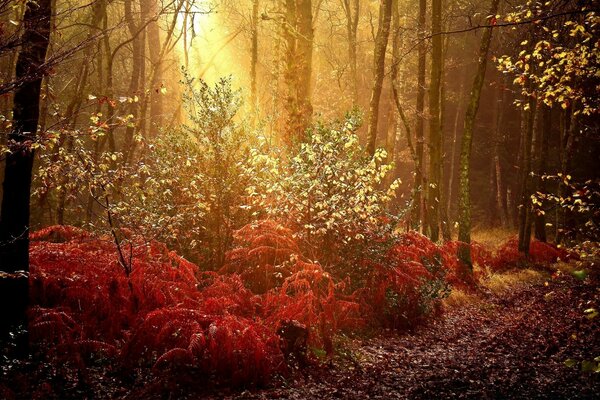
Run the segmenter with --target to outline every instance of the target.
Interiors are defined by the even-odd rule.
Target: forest
[[[597,399],[600,379],[600,3],[589,0],[0,0],[0,399],[446,399]]]

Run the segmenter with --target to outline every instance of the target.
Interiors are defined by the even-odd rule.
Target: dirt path
[[[530,285],[519,287],[500,297],[484,293],[482,301],[450,311],[443,317],[411,334],[381,336],[361,343],[354,352],[355,364],[338,365],[297,380],[288,387],[257,392],[237,394],[235,398],[344,399],[441,399],[450,398],[497,399],[512,398],[541,399],[583,399],[600,398],[600,373],[582,373],[580,360],[590,360],[600,355],[599,317],[591,319],[585,318],[584,309],[597,308],[600,303],[600,289],[596,277],[581,281],[565,276],[552,280],[546,285]],[[580,362],[570,369],[564,363],[569,358]]]

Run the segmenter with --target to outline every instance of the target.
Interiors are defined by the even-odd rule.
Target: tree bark
[[[419,0],[419,10],[417,30],[419,38],[418,53],[417,83],[415,139],[416,143],[415,147],[416,159],[415,175],[413,192],[412,197],[412,229],[418,229],[423,227],[424,209],[423,211],[424,172],[424,107],[426,76],[426,45],[425,38],[424,40],[427,8],[427,0]]]
[[[448,188],[443,187],[443,183],[445,179],[443,174],[446,159],[445,144],[444,136],[446,119],[446,65],[445,60],[448,52],[449,42],[449,38],[447,35],[444,42],[441,69],[440,98],[440,123],[441,145],[440,149],[441,153],[440,168],[440,189],[439,205],[440,225],[442,233],[442,237],[444,241],[451,241],[451,229],[447,211],[446,205],[446,197],[449,192]]]
[[[2,319],[2,334],[6,333],[16,325],[26,326],[27,322],[29,254],[29,224],[31,187],[34,152],[30,145],[37,141],[41,83],[45,72],[43,68],[50,39],[52,8],[51,0],[28,1],[23,19],[24,29],[22,39],[23,43],[17,59],[15,74],[16,79],[32,78],[16,89],[13,102],[13,124],[8,136],[8,145],[11,152],[6,156],[3,186],[3,198],[0,214],[0,269],[9,274],[0,278],[0,290],[4,313]],[[23,352],[27,352],[27,337],[21,344]]]
[[[497,112],[496,125],[494,133],[493,154],[493,158],[495,181],[495,209],[498,209],[501,227],[508,227],[508,216],[505,191],[505,184],[503,178],[503,170],[500,155],[501,143],[504,143],[505,137],[506,136],[503,132],[503,128],[505,121],[505,105],[507,102],[507,91],[502,84],[499,89],[501,91],[501,95],[499,101],[496,105]]]
[[[578,129],[578,116],[574,111],[577,105],[573,104],[565,116],[565,126],[562,139],[561,170],[563,178],[559,181],[558,194],[560,200],[567,196],[567,185],[564,184],[563,180],[569,173],[571,169],[572,158],[575,145],[575,136]],[[566,207],[559,207],[557,225],[558,227],[555,242],[559,244],[563,243],[568,232],[568,222],[567,220],[568,212]]]
[[[375,41],[374,60],[374,82],[371,94],[369,110],[368,127],[367,138],[368,136],[367,152],[370,156],[374,155],[376,146],[378,125],[380,99],[383,83],[386,51],[389,37],[392,8],[392,0],[380,0],[379,15],[379,22],[378,29]]]
[[[452,215],[452,207],[454,179],[456,166],[456,156],[457,142],[459,127],[460,113],[461,113],[466,95],[464,92],[464,88],[466,84],[466,79],[467,73],[465,73],[465,79],[461,80],[461,83],[459,91],[460,95],[460,99],[456,107],[456,111],[453,126],[453,135],[450,160],[450,170],[448,180],[448,192],[446,208],[446,215]]]
[[[250,105],[252,114],[255,115],[258,109],[257,82],[258,45],[258,22],[259,0],[253,0],[252,5],[251,28],[251,58],[250,73],[251,77],[250,100]]]
[[[157,0],[142,0],[141,7],[149,10],[149,16],[152,20],[148,25],[146,29],[151,70],[150,91],[149,95],[150,111],[150,125],[149,133],[152,138],[158,133],[158,127],[162,125],[163,103],[163,96],[161,92],[162,76],[162,59],[164,55],[163,45],[161,41],[159,28],[157,20],[159,11],[157,5]]]
[[[439,239],[439,214],[441,190],[442,131],[441,130],[440,110],[441,104],[440,105],[441,74],[443,53],[442,44],[442,35],[440,34],[442,27],[442,0],[432,0],[432,19],[431,23],[432,47],[429,94],[429,173],[427,199],[427,232],[430,239],[435,242]]]
[[[314,29],[313,31],[312,0],[297,0],[297,42],[296,46],[298,67],[297,75],[298,79],[297,91],[299,120],[298,121],[298,133],[303,136],[310,123],[313,110],[311,99],[312,58]]]
[[[459,259],[468,267],[470,272],[472,272],[472,263],[470,251],[471,233],[471,214],[470,191],[470,164],[474,124],[478,109],[482,86],[484,81],[487,63],[487,59],[492,36],[492,28],[488,27],[484,32],[481,41],[478,57],[478,64],[465,117],[463,134],[461,146],[460,163],[459,217],[459,231],[458,240],[463,243],[459,246],[458,253]],[[488,15],[496,15],[499,4],[499,0],[492,0]]]
[[[530,175],[531,169],[531,148],[533,137],[533,131],[535,115],[535,101],[529,99],[529,108],[523,111],[521,148],[520,183],[520,190],[518,212],[518,251],[528,256],[529,250],[531,231],[530,203],[531,183]]]
[[[357,32],[359,16],[359,0],[341,0],[346,18],[346,30],[348,45],[348,57],[350,69],[350,76],[352,95],[352,102],[353,106],[358,106],[358,86],[357,63]]]
[[[547,163],[549,144],[549,138],[551,127],[551,109],[543,104],[541,104],[539,112],[541,112],[542,121],[538,124],[536,145],[536,191],[540,193],[545,193],[546,188],[544,176],[547,172]],[[546,221],[544,212],[537,211],[534,220],[534,236],[538,241],[545,242],[547,241],[546,227]]]

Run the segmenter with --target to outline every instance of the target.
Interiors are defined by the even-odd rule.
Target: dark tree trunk
[[[530,100],[528,109],[523,111],[521,148],[520,181],[520,190],[518,214],[518,247],[519,251],[527,256],[529,252],[531,229],[530,201],[531,185],[530,173],[531,171],[531,152],[535,114],[535,101]]]
[[[415,178],[415,184],[412,195],[412,209],[411,216],[413,229],[418,229],[422,227],[423,223],[423,195],[424,187],[423,183],[424,179],[424,110],[426,62],[426,42],[422,38],[425,33],[426,14],[427,10],[427,0],[419,0],[419,7],[418,24],[417,29],[420,42],[418,48],[418,61],[417,80],[416,113],[415,139],[416,143],[415,148],[416,157]]]
[[[367,152],[370,156],[374,155],[376,146],[378,126],[379,108],[384,76],[385,59],[390,29],[392,9],[392,0],[381,0],[379,10],[379,23],[375,41],[374,60],[374,82],[371,94],[369,110],[367,139],[368,137]]]
[[[536,191],[544,194],[546,190],[545,179],[542,178],[547,172],[547,163],[549,144],[549,139],[551,127],[551,109],[542,104],[541,107],[542,121],[538,124],[538,128],[536,134],[538,138],[536,141],[537,145],[536,152],[537,169],[536,174]],[[547,242],[546,226],[545,211],[541,209],[542,213],[538,210],[534,219],[535,228],[534,233],[534,237],[541,242]]]
[[[357,33],[359,14],[359,0],[342,0],[342,4],[346,18],[346,30],[348,45],[348,56],[350,67],[350,75],[352,94],[352,101],[354,106],[358,105],[358,87],[357,64]]]
[[[435,242],[439,239],[439,214],[441,191],[442,134],[441,130],[440,109],[442,60],[443,56],[442,41],[443,37],[440,33],[442,28],[442,0],[432,0],[432,20],[431,22],[432,48],[429,93],[429,114],[430,118],[429,123],[429,173],[427,199],[427,233],[431,240]]]
[[[573,104],[570,109],[565,115],[564,131],[562,139],[561,160],[561,172],[563,177],[559,183],[558,192],[559,199],[564,199],[567,195],[567,185],[565,185],[563,180],[569,173],[571,169],[572,158],[575,145],[575,136],[578,129],[578,118],[575,112],[575,104]],[[559,207],[557,225],[558,226],[555,241],[558,244],[563,243],[569,231],[568,218],[568,212],[566,207]]]
[[[13,125],[8,137],[8,145],[11,151],[6,158],[5,175],[3,185],[3,199],[0,214],[0,269],[10,275],[0,277],[1,300],[3,305],[2,328],[3,335],[15,325],[27,326],[26,311],[28,303],[29,237],[30,198],[34,151],[30,145],[37,140],[41,84],[44,73],[44,64],[49,41],[52,11],[51,0],[40,0],[36,2],[28,1],[23,19],[23,44],[17,59],[15,79],[25,79],[25,83],[16,89],[13,102]],[[27,347],[25,338],[22,349],[26,351]]]
[[[505,121],[505,105],[507,102],[507,92],[502,83],[500,87],[501,93],[500,99],[496,106],[497,111],[496,120],[496,127],[494,132],[493,155],[495,182],[495,208],[498,210],[501,227],[508,227],[508,216],[506,200],[506,190],[504,180],[504,175],[501,160],[501,144],[504,143],[506,135],[503,128]]]
[[[478,64],[465,117],[463,134],[461,146],[460,163],[459,217],[459,229],[458,240],[463,243],[459,248],[458,253],[459,259],[472,270],[472,263],[470,251],[471,217],[470,186],[470,163],[474,124],[478,109],[480,97],[486,70],[488,53],[492,36],[492,28],[490,27],[484,31],[481,41],[478,57]],[[499,0],[492,0],[491,6],[488,15],[496,15],[499,4]]]
[[[439,206],[440,226],[442,233],[442,237],[444,241],[451,241],[451,228],[446,206],[445,208],[446,201],[449,191],[443,184],[445,178],[443,173],[446,159],[445,144],[444,136],[446,119],[446,86],[445,65],[445,61],[449,45],[449,38],[447,35],[445,38],[442,61],[441,67],[440,108],[440,131],[442,136],[441,143],[440,177],[440,185],[441,185]]]
[[[252,114],[255,115],[258,109],[257,82],[258,45],[258,22],[259,0],[253,0],[252,6],[251,27],[251,50],[250,73],[251,77],[250,100],[250,105]]]
[[[150,125],[149,129],[151,137],[155,137],[158,133],[158,127],[162,125],[163,109],[163,96],[161,92],[162,76],[163,46],[160,35],[160,28],[157,21],[158,16],[158,12],[157,0],[142,0],[141,7],[149,10],[149,17],[154,20],[149,22],[147,29],[147,36],[149,55],[151,67],[151,76],[149,92],[149,97],[145,102],[150,102]],[[146,117],[142,116],[142,121]]]
[[[466,69],[464,78],[461,82],[460,89],[459,88],[460,97],[456,109],[453,125],[453,134],[450,161],[450,170],[448,178],[448,193],[446,201],[446,214],[451,217],[452,211],[455,172],[457,163],[456,156],[458,137],[460,114],[463,110],[466,94],[464,89],[467,84],[467,78],[469,75]]]

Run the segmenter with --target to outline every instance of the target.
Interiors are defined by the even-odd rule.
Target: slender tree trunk
[[[446,159],[445,142],[444,137],[446,117],[446,86],[445,59],[448,51],[449,41],[449,37],[445,36],[441,70],[440,105],[440,120],[441,146],[440,177],[440,184],[441,188],[440,192],[439,203],[440,225],[442,233],[442,237],[444,241],[451,241],[451,234],[450,223],[448,217],[447,209],[445,206],[448,189],[443,186],[444,178],[444,172],[443,174]]]
[[[435,242],[439,239],[439,214],[441,190],[442,133],[441,130],[440,109],[442,60],[443,56],[442,41],[443,37],[440,33],[442,28],[442,0],[432,0],[432,17],[431,25],[432,43],[429,97],[429,173],[427,199],[427,233],[431,240]]]
[[[471,91],[471,93],[465,116],[464,129],[462,139],[460,161],[460,179],[459,202],[459,231],[458,240],[463,243],[459,246],[458,253],[458,257],[469,269],[472,273],[472,263],[470,251],[471,233],[471,213],[470,190],[470,164],[474,125],[478,109],[482,86],[484,81],[487,63],[487,59],[492,36],[492,28],[488,27],[483,33],[479,50],[477,70]],[[499,0],[492,0],[488,15],[496,15],[499,4]]]
[[[523,253],[528,257],[531,232],[530,202],[531,184],[530,174],[531,170],[531,151],[533,136],[533,131],[535,116],[535,101],[530,100],[528,109],[523,111],[522,134],[521,147],[520,190],[518,216],[518,228],[519,232],[518,241],[518,246],[519,252]]]
[[[0,297],[3,305],[2,334],[6,334],[15,325],[27,325],[29,253],[29,224],[31,187],[34,151],[30,146],[37,138],[41,86],[44,73],[42,66],[45,60],[50,38],[52,9],[51,0],[27,1],[23,21],[24,30],[22,38],[23,43],[17,59],[15,74],[15,79],[31,78],[15,90],[13,102],[13,119],[12,128],[8,135],[8,145],[11,152],[6,156],[3,186],[3,198],[0,214],[0,269],[10,275],[0,277]],[[19,345],[21,354],[27,353],[27,336]]]
[[[558,195],[561,200],[567,196],[567,187],[563,180],[570,173],[573,153],[575,145],[575,137],[578,127],[578,119],[577,114],[572,110],[576,110],[574,103],[571,107],[570,112],[566,113],[565,120],[565,131],[564,131],[562,144],[561,171],[563,177],[559,184]],[[568,212],[566,207],[559,207],[558,219],[557,224],[559,226],[555,240],[557,244],[563,243],[567,234],[569,229],[568,218]]]
[[[106,61],[105,57],[104,40],[107,35],[108,37],[108,24],[106,12],[106,8],[107,4],[106,0],[99,0],[97,3],[99,7],[99,14],[98,25],[102,30],[102,36],[97,45],[97,81],[97,85],[96,87],[97,93],[105,93],[105,81],[104,76],[107,69],[104,65]],[[90,187],[90,192],[87,199],[85,220],[88,224],[91,223],[93,215],[95,202],[93,194]],[[97,138],[94,141],[94,162],[96,162],[100,152],[101,140]],[[102,107],[99,101],[96,107],[96,113],[100,113]]]
[[[358,87],[357,64],[357,32],[359,16],[359,0],[341,0],[346,18],[346,30],[348,45],[348,57],[350,68],[350,75],[352,95],[352,100],[353,106],[358,106]]]
[[[258,22],[259,0],[253,0],[252,5],[251,28],[251,60],[250,73],[251,77],[250,104],[252,114],[255,115],[258,109],[257,94],[257,74],[258,52]]]
[[[546,189],[545,181],[543,177],[547,172],[547,163],[549,144],[549,139],[551,127],[551,109],[543,104],[541,105],[542,121],[538,126],[538,130],[535,134],[539,137],[536,142],[538,145],[536,149],[537,158],[536,159],[537,163],[536,180],[536,191],[540,193],[545,193]],[[545,210],[537,210],[534,220],[535,228],[534,233],[534,237],[541,242],[547,242]]]
[[[379,22],[378,29],[375,41],[374,60],[374,82],[371,94],[369,110],[367,139],[368,137],[367,152],[370,156],[374,155],[376,146],[378,125],[380,99],[383,83],[386,51],[389,37],[392,8],[392,0],[380,0],[379,15]]]
[[[499,101],[496,105],[497,112],[496,117],[496,125],[494,133],[493,152],[493,160],[495,179],[495,208],[499,214],[500,223],[502,227],[507,227],[508,223],[508,218],[506,204],[505,185],[503,181],[503,171],[500,156],[500,146],[504,141],[505,135],[503,131],[505,112],[505,105],[507,101],[507,91],[502,85],[499,90],[501,90],[501,95]]]
[[[148,25],[146,29],[148,44],[149,56],[151,68],[151,75],[149,96],[150,108],[150,121],[149,132],[151,137],[155,137],[158,132],[157,128],[162,125],[163,103],[163,96],[161,92],[162,76],[162,48],[164,44],[161,43],[160,33],[157,20],[158,14],[157,0],[142,0],[141,7],[149,10],[149,17],[153,19]]]
[[[465,71],[465,79],[462,79],[459,91],[460,95],[460,99],[456,107],[456,111],[453,126],[453,133],[450,162],[450,170],[448,180],[448,192],[446,208],[446,215],[452,215],[453,188],[454,184],[454,179],[456,167],[456,151],[457,147],[460,116],[466,95],[464,91],[466,78],[468,75]]]
[[[419,39],[418,52],[417,84],[415,137],[416,145],[415,150],[416,154],[415,183],[412,196],[412,228],[415,229],[423,228],[424,209],[423,205],[424,177],[424,109],[426,74],[426,43],[424,38],[426,27],[427,0],[419,0],[419,10],[417,30]]]

